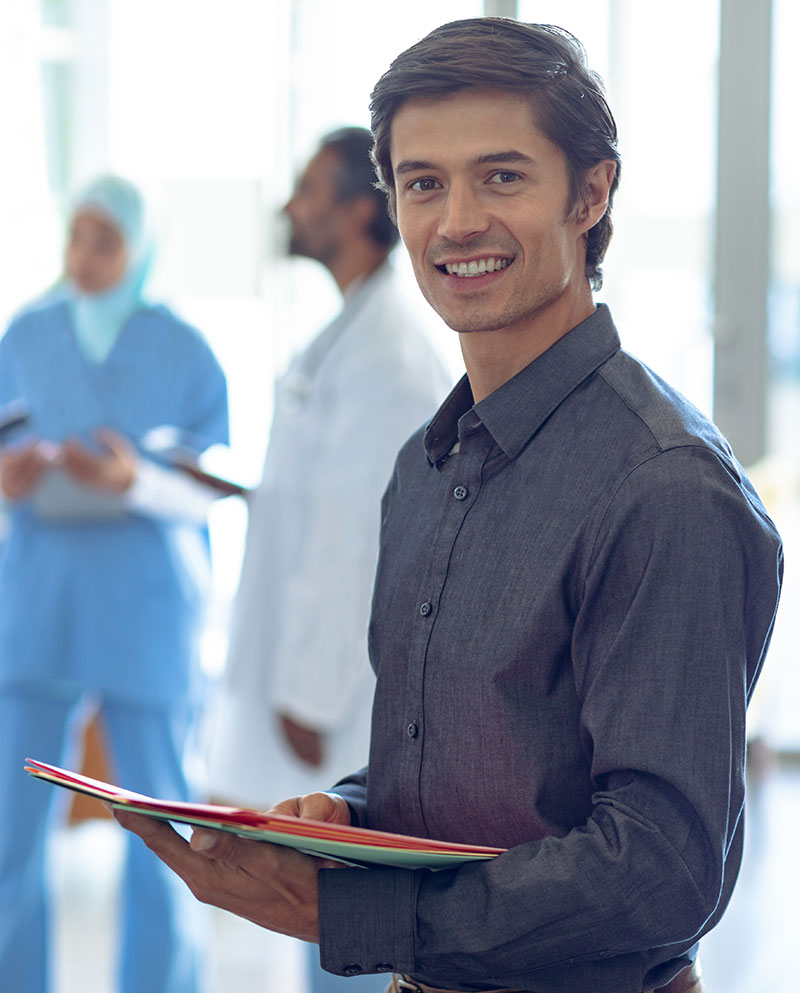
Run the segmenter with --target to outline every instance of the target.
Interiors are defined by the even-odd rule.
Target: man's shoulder
[[[716,507],[724,491],[750,514],[766,521],[766,513],[744,470],[727,440],[712,421],[679,392],[642,363],[624,352],[619,352],[598,370],[598,378],[605,388],[611,390],[622,412],[615,425],[609,428],[626,442],[616,466],[618,473],[613,493],[627,494],[627,499],[640,499],[665,513],[696,505],[702,497]]]
[[[730,454],[729,446],[714,423],[682,394],[640,361],[624,351],[619,350],[597,370],[598,379],[614,394],[625,412],[625,423],[615,425],[629,432],[635,426],[650,437],[655,448],[663,451],[688,445],[696,445],[709,448],[718,453]]]

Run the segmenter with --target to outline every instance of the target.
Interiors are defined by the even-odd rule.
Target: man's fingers
[[[112,807],[113,816],[121,826],[138,835],[150,848],[175,839],[186,847],[189,846],[168,823],[159,819],[127,809]]]
[[[248,854],[248,842],[229,832],[219,831],[201,828],[195,828],[189,843],[192,851],[222,862],[241,864],[246,861]],[[255,843],[250,841],[250,845]]]
[[[244,866],[255,856],[268,865],[271,846],[241,838],[229,832],[200,828],[195,828],[191,838],[188,842],[166,822],[127,810],[116,809],[112,812],[120,825],[138,835],[150,849],[192,887],[199,874],[212,861],[233,866]]]
[[[282,800],[275,805],[266,813],[300,817],[300,803],[303,798],[299,796],[296,796]]]
[[[265,927],[311,941],[319,941],[317,913],[317,866],[312,858],[295,850],[240,838],[230,833],[198,828],[188,843],[166,823],[126,810],[114,809],[114,816],[122,826],[138,834],[156,856],[181,877],[197,899],[237,914]]]
[[[213,838],[217,842],[208,848],[194,848],[167,823],[147,816],[116,808],[112,813],[120,825],[138,835],[151,851],[172,870],[183,879],[196,898],[203,902],[216,902],[220,906],[225,906],[224,900],[217,902],[220,897],[227,897],[225,886],[220,886],[219,866],[237,863],[236,838],[227,836],[233,844],[226,846],[226,836],[221,832],[202,830],[196,834]]]
[[[281,801],[270,809],[269,813],[278,814],[342,824],[351,824],[350,808],[345,800],[336,794],[323,792],[316,792],[308,794],[289,798]]]
[[[334,793],[320,792],[315,792],[301,796],[288,798],[275,805],[268,813],[272,813],[347,825],[351,824],[351,816],[350,809],[346,801],[340,796]]]
[[[332,793],[314,792],[301,797],[299,803],[299,816],[308,819],[313,819],[337,823],[350,824],[350,813],[348,805],[344,799]]]
[[[191,861],[197,857],[190,850],[188,842],[183,838],[167,823],[145,815],[114,807],[113,816],[122,827],[138,835],[147,846],[174,871],[185,878],[185,874],[191,867]]]

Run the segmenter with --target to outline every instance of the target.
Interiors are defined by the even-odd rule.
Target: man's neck
[[[547,350],[557,341],[594,312],[595,305],[587,283],[587,292],[567,306],[528,321],[491,331],[459,332],[460,342],[467,373],[475,403],[479,402],[511,379]]]

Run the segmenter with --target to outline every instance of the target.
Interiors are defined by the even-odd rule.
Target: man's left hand
[[[138,835],[155,854],[184,881],[197,899],[245,918],[265,928],[315,943],[319,941],[318,910],[318,861],[293,849],[263,842],[246,840],[229,833],[196,828],[189,843],[168,824],[140,814],[115,809],[112,814],[122,826]]]

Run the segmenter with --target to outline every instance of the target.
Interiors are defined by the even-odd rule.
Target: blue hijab
[[[72,215],[81,209],[90,208],[103,214],[117,230],[125,243],[128,255],[127,267],[122,277],[112,288],[100,293],[84,293],[70,282],[68,300],[79,345],[87,358],[97,363],[103,362],[111,350],[122,328],[134,312],[142,306],[144,285],[151,265],[152,243],[148,229],[143,198],[138,190],[128,181],[114,175],[104,175],[89,183],[75,199],[72,205]]]

